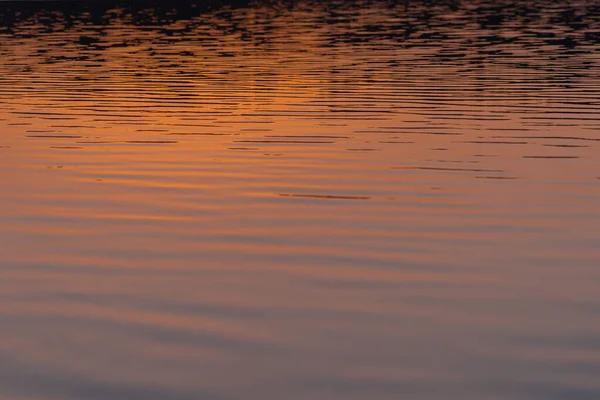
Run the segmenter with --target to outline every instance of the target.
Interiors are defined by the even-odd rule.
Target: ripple
[[[100,1],[0,2],[0,354],[0,398],[45,400],[114,399],[387,399],[599,398],[597,337],[600,302],[598,291],[600,164],[599,8],[594,2],[542,0],[412,1],[379,0],[217,1]]]
[[[284,197],[312,198],[322,199],[345,200],[369,200],[371,197],[363,196],[354,196],[332,195],[306,194],[289,193],[280,193],[279,196]]]

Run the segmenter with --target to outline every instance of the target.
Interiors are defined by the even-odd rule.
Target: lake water
[[[390,2],[374,1],[211,3],[164,2],[121,4],[98,2],[0,2],[0,400],[269,400],[501,400],[600,399],[600,4],[592,1],[420,1]]]

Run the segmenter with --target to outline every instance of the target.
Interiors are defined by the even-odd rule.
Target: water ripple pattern
[[[432,1],[152,1],[142,2],[0,2],[0,400],[180,400],[217,399],[356,400],[437,399],[588,400],[600,398],[600,6],[595,1],[512,0]]]

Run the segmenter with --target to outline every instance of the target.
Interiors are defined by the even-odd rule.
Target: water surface
[[[407,399],[479,400],[484,399],[600,399],[600,51],[600,9],[593,1],[428,1],[386,2],[377,0],[326,2],[131,3],[0,2],[0,399],[14,400]]]

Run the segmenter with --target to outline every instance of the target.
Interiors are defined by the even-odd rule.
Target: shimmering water
[[[210,3],[0,3],[0,399],[5,400],[200,400],[208,399],[364,400],[599,399],[600,393],[600,9],[596,1],[472,1]]]

